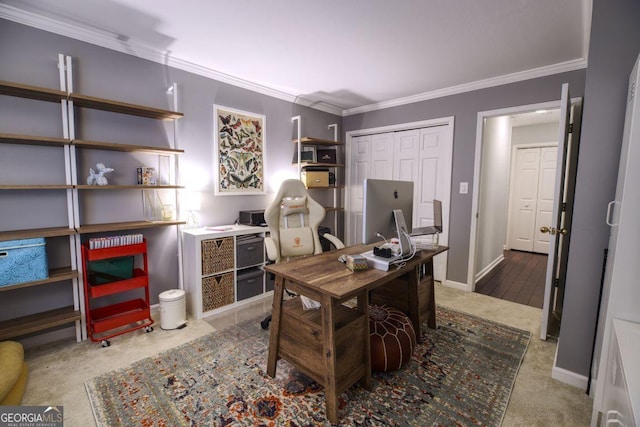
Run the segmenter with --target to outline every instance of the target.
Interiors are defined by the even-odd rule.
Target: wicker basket
[[[201,244],[202,246],[202,274],[205,275],[213,274],[234,269],[234,256],[235,252],[234,247],[234,241],[233,237],[226,237],[226,238],[203,240]]]
[[[203,278],[202,283],[202,311],[205,312],[230,304],[234,303],[234,285],[233,272],[229,272],[220,275]]]

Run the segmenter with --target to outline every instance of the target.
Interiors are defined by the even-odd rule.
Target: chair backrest
[[[270,231],[270,236],[277,248],[277,255],[276,262],[292,257],[311,255],[321,253],[322,249],[318,233],[318,227],[325,216],[325,209],[317,202],[310,197],[302,181],[294,179],[290,179],[283,182],[273,201],[265,210],[265,219]]]

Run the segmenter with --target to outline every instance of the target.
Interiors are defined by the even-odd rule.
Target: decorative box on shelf
[[[156,175],[155,168],[151,167],[137,167],[137,185],[157,185],[157,180]]]
[[[22,283],[48,279],[48,266],[44,238],[30,238],[32,239],[13,240],[0,242],[0,286],[7,286]]]
[[[329,187],[329,170],[311,170],[307,169],[301,173],[301,179],[304,183],[307,188],[322,187]]]

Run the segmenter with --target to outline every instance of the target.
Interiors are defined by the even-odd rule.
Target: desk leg
[[[436,320],[436,314],[435,291],[434,286],[433,263],[433,259],[431,259],[428,264],[425,265],[426,271],[426,275],[425,273],[427,283],[423,283],[422,285],[427,287],[427,297],[428,311],[427,326],[432,329],[436,329],[437,325]]]
[[[369,296],[368,292],[364,292],[357,297],[358,305],[358,310],[365,315],[365,319],[367,319],[366,324],[364,341],[365,345],[364,353],[365,373],[362,384],[368,391],[372,389],[371,360],[370,339],[369,320]]]
[[[322,295],[321,316],[323,335],[323,352],[325,359],[325,376],[324,381],[327,417],[332,424],[336,424],[338,419],[337,413],[338,411],[338,402],[336,378],[336,357],[335,334],[334,311],[334,301],[328,296]]]
[[[272,318],[270,326],[270,334],[268,358],[267,369],[268,376],[275,377],[276,373],[276,366],[278,358],[279,346],[279,338],[281,319],[281,312],[284,289],[284,277],[276,275],[274,289],[272,311]]]
[[[418,266],[408,274],[408,303],[409,311],[408,315],[413,325],[416,336],[417,342],[421,342],[420,308],[420,303],[419,298],[418,287],[420,271],[420,266]]]

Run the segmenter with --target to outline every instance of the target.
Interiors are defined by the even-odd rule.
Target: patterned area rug
[[[330,426],[325,416],[323,388],[292,368],[286,361],[279,361],[275,380],[266,374],[268,332],[261,329],[257,319],[195,340],[155,356],[137,362],[126,368],[102,375],[87,382],[86,386],[98,426]],[[437,307],[438,330],[423,328],[422,343],[417,346],[411,360],[398,371],[387,373],[374,373],[371,392],[356,384],[340,396],[339,407],[340,425],[351,426],[466,426],[473,425],[496,426],[501,424],[513,384],[530,338],[530,333],[444,308]]]

